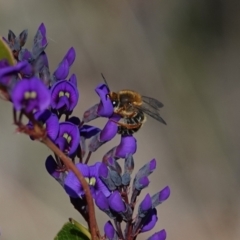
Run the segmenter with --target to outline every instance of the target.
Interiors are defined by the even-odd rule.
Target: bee
[[[137,132],[143,125],[146,120],[146,115],[147,115],[166,125],[166,123],[160,115],[159,110],[164,106],[161,102],[153,98],[141,95],[137,92],[130,90],[122,90],[118,92],[110,92],[108,96],[112,103],[114,109],[114,113],[120,115],[124,122],[119,122],[113,121],[120,126],[118,126],[118,133],[122,135],[131,135]],[[106,80],[102,74],[104,81],[108,88],[109,88]]]

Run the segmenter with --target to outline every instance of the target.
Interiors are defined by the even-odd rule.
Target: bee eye
[[[112,101],[113,107],[116,107],[117,106],[117,102],[116,101]]]

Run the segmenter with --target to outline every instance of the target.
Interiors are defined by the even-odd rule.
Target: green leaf
[[[11,50],[7,44],[5,42],[1,36],[0,37],[0,60],[7,59],[10,65],[14,65],[15,63],[14,57]]]
[[[82,225],[74,220],[70,218],[70,222],[64,224],[62,228],[58,233],[54,240],[90,240],[91,238],[91,236],[87,228]]]

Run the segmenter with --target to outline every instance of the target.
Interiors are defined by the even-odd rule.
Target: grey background
[[[151,187],[144,192],[155,193],[167,185],[171,187],[171,195],[168,201],[158,208],[159,222],[151,233],[164,228],[168,231],[168,240],[234,240],[240,239],[239,168],[240,116],[239,112],[240,38],[239,30],[240,24],[239,17],[240,5],[238,1],[216,0],[176,0],[162,1],[124,0],[118,1],[110,0],[94,1],[72,0],[0,0],[0,34],[6,36],[9,28],[17,34],[27,27],[29,31],[28,47],[41,21],[46,24],[49,43],[47,50],[52,72],[70,47],[75,46],[77,58],[71,71],[77,74],[80,93],[80,102],[74,113],[81,116],[86,109],[99,100],[93,89],[102,81],[100,73],[103,72],[113,90],[119,90],[124,88],[133,89],[143,94],[157,98],[165,104],[161,114],[169,125],[165,126],[149,118],[142,130],[136,136],[138,140],[138,151],[135,157],[137,170],[144,162],[156,157],[157,161],[157,170],[151,176]],[[60,228],[69,217],[82,220],[69,203],[68,198],[59,185],[46,173],[44,165],[45,158],[50,152],[45,146],[29,140],[27,136],[15,134],[15,128],[12,124],[11,107],[9,103],[0,101],[1,116],[0,121],[0,226],[3,240],[13,240],[52,239]],[[100,159],[104,153],[119,142],[118,136],[112,142],[105,145],[92,156],[91,163]],[[105,215],[98,211],[98,220],[101,230],[106,220]],[[96,120],[94,124],[103,127],[105,120]],[[149,234],[143,234],[138,239],[146,239]]]

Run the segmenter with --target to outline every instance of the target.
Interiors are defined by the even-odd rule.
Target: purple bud
[[[156,160],[154,159],[150,161],[149,164],[149,172],[153,172],[156,168]]]
[[[96,204],[99,208],[100,209],[103,211],[108,210],[109,208],[108,200],[104,194],[100,191],[96,194],[95,202]]]
[[[170,189],[168,186],[166,187],[162,190],[151,197],[152,201],[152,204],[154,208],[169,198],[170,194]]]
[[[72,46],[68,51],[64,58],[65,59],[68,61],[68,65],[71,66],[73,63],[76,57],[76,53],[74,48]]]
[[[100,177],[107,178],[109,174],[109,171],[106,165],[105,164],[101,164],[101,166],[99,168],[99,173]]]
[[[112,221],[108,221],[105,225],[104,228],[104,232],[107,238],[111,240],[113,240],[117,239],[116,236],[117,238],[116,232],[111,222]]]
[[[45,23],[41,23],[38,29],[41,33],[43,37],[44,36],[46,35],[46,28],[44,24]]]
[[[149,238],[146,240],[165,240],[167,236],[166,232],[164,229],[160,231],[155,233]]]
[[[113,170],[108,171],[110,172],[110,175],[111,179],[114,183],[116,187],[120,187],[122,185],[122,181],[121,177],[118,172],[117,172]]]
[[[126,157],[128,158],[125,158],[124,171],[129,173],[130,175],[134,169],[134,161],[133,156],[134,155],[130,154]]]
[[[145,176],[139,179],[136,179],[136,182],[135,180],[134,184],[135,190],[136,188],[139,192],[140,191],[148,186],[150,182],[148,178],[148,177]]]
[[[120,174],[122,173],[122,171],[121,167],[118,162],[117,162],[115,158],[111,157],[107,159],[107,164],[111,170],[114,170]]]
[[[155,208],[143,219],[142,224],[143,222],[143,227],[141,228],[141,232],[144,232],[149,231],[154,228],[154,227],[156,224],[158,220],[157,213],[156,209]]]
[[[119,192],[118,191],[114,191],[110,196],[108,200],[110,208],[116,212],[124,212],[126,209],[125,203],[123,201]]]
[[[151,207],[152,209],[152,203],[151,198],[149,194],[148,193],[140,204],[139,207],[139,213],[142,214],[140,213],[145,212],[148,211]]]
[[[64,59],[59,65],[53,74],[56,78],[58,80],[63,80],[68,76],[69,72],[69,64],[67,60],[68,59]]]
[[[129,173],[127,172],[125,172],[122,176],[122,185],[125,186],[129,186],[131,179],[131,177]]]
[[[100,179],[102,180],[110,191],[112,191],[116,189],[116,187],[113,181],[112,181],[110,173],[106,164],[102,163],[99,167],[99,170],[98,171]]]

